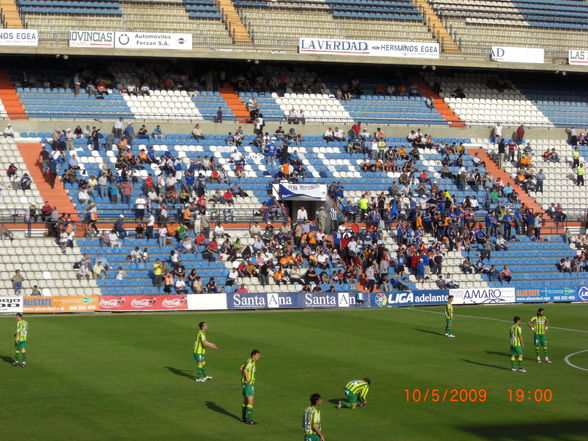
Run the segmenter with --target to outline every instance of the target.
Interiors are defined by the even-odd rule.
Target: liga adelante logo
[[[386,294],[379,293],[381,294],[376,294],[375,298],[375,302],[376,306],[381,307],[385,306],[387,303],[387,298]]]

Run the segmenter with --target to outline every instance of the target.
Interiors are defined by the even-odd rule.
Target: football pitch
[[[312,392],[322,394],[322,429],[327,441],[451,440],[548,441],[554,440],[579,441],[588,439],[588,305],[556,305],[551,304],[478,307],[455,306],[454,340],[443,336],[445,323],[442,307],[357,310],[288,311],[69,316],[24,316],[29,323],[28,366],[24,368],[10,366],[14,355],[12,335],[16,327],[14,317],[0,317],[0,408],[2,412],[0,439],[30,441],[207,440],[272,441],[303,440],[300,418]],[[254,348],[263,354],[257,365],[254,418],[260,425],[250,427],[240,421],[242,400],[239,368]],[[552,325],[548,334],[552,364],[536,363],[531,331],[525,324],[542,305]],[[208,339],[220,348],[206,351],[208,374],[215,378],[205,383],[195,383],[192,347],[199,320],[209,322]],[[352,410],[335,408],[347,381],[369,376],[372,381],[367,407]],[[508,335],[514,314],[522,317],[525,342],[525,373],[511,372]]]

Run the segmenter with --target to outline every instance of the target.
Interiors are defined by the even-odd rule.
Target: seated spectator
[[[202,135],[202,131],[200,128],[199,124],[196,124],[193,130],[192,129],[192,134],[194,138],[194,139],[199,140],[204,139],[206,138]]]
[[[512,274],[508,266],[504,266],[502,270],[503,271],[500,271],[498,278],[499,281],[502,282],[506,281],[509,284],[512,279]]]
[[[334,133],[330,126],[324,133],[323,135],[323,139],[328,143],[329,142],[333,142],[334,138]]]
[[[9,137],[13,138],[15,137],[15,133],[11,125],[12,124],[7,124],[3,132],[3,134],[5,138]]]
[[[474,270],[470,262],[470,258],[468,257],[466,257],[462,263],[462,271],[466,274],[472,274]]]

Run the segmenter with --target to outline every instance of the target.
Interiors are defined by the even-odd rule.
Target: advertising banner
[[[187,310],[227,310],[227,294],[192,294],[187,296]]]
[[[568,53],[569,53],[568,58],[568,63],[571,65],[583,65],[588,66],[588,50],[569,50]]]
[[[24,313],[57,313],[80,312],[91,312],[99,310],[98,296],[79,296],[51,297],[32,296],[28,297],[24,297]]]
[[[548,288],[516,290],[516,302],[519,303],[555,302],[573,302],[578,301],[577,290],[574,288],[569,288]]]
[[[588,302],[588,286],[586,285],[581,285],[577,287],[576,292],[576,297],[577,295],[576,301]]]
[[[529,63],[544,63],[544,48],[538,48],[511,47],[503,46],[492,46],[492,59],[496,61],[506,62]]]
[[[23,297],[9,296],[0,296],[0,313],[5,313],[10,314],[19,313],[17,312],[23,313]]]
[[[515,303],[516,298],[515,293],[515,288],[506,287],[504,288],[485,288],[481,289],[477,288],[467,289],[450,289],[449,294],[454,296],[454,304],[458,305],[463,304],[496,304]]]
[[[99,311],[151,311],[174,310],[188,310],[187,295],[129,295],[127,296],[100,296],[99,301]]]
[[[228,309],[256,309],[311,308],[352,308],[360,306],[354,294],[340,292],[338,293],[330,293],[319,292],[315,293],[235,293],[226,295]]]
[[[111,31],[96,31],[74,30],[69,30],[69,47],[103,48],[114,48],[115,32]]]
[[[0,46],[38,46],[38,30],[26,29],[0,29]]]
[[[351,40],[335,39],[313,38],[299,38],[299,53],[326,54],[353,56],[366,56],[385,57],[408,58],[431,58],[435,59],[439,58],[440,50],[440,45],[436,43],[410,42],[377,41],[373,40]]]
[[[446,304],[449,291],[447,290],[421,290],[423,291],[387,293],[371,293],[370,305],[378,307],[395,306],[438,305]]]
[[[279,184],[273,184],[273,192],[274,196],[282,200],[306,200],[325,201],[327,196],[327,186],[324,184],[301,184],[281,183]]]
[[[169,50],[192,50],[192,34],[168,33],[138,32],[116,32],[114,47],[120,49],[146,49]]]

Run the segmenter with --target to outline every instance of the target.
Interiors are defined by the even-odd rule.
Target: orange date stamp
[[[488,394],[486,389],[482,389],[452,388],[415,388],[411,389],[403,389],[404,393],[405,402],[423,403],[427,402],[436,403],[443,402],[454,403],[481,403],[486,402],[488,398]]]

